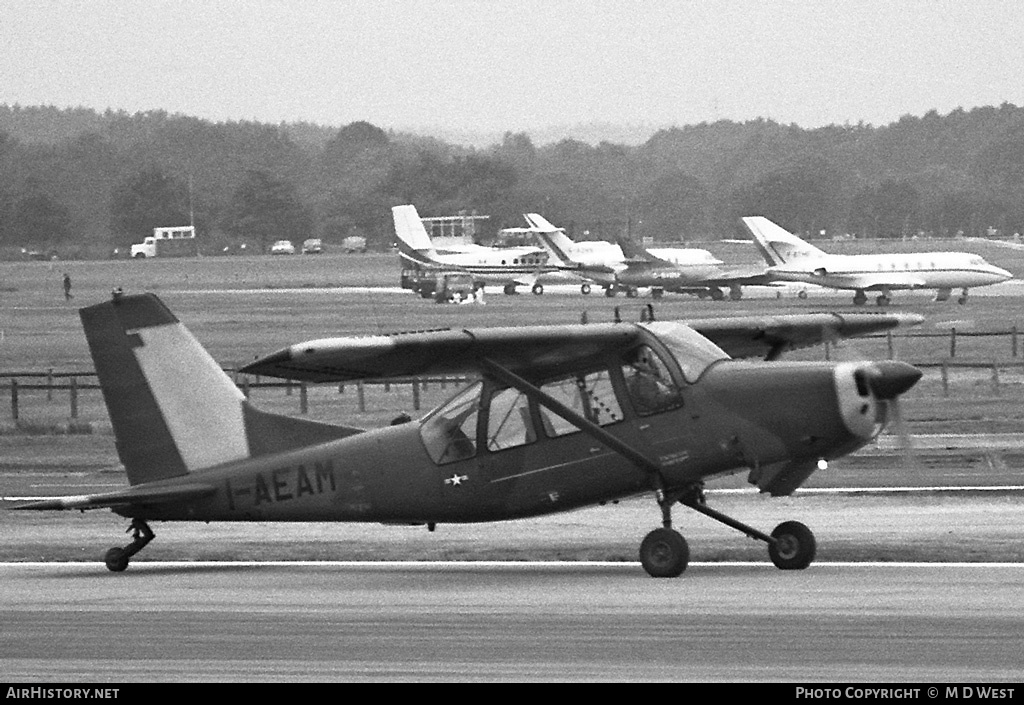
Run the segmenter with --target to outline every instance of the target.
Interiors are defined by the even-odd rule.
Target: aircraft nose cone
[[[873,393],[878,399],[890,400],[907,391],[917,383],[923,374],[921,370],[905,362],[893,361],[882,361],[874,363],[874,372],[869,378],[869,384]]]

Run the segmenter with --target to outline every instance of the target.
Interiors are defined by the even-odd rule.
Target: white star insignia
[[[464,475],[459,475],[455,474],[450,478],[445,479],[444,482],[445,484],[450,485],[454,487],[460,485],[464,481],[469,480],[468,476]]]

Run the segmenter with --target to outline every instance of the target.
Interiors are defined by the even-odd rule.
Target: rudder
[[[114,432],[117,449],[131,485],[175,477],[229,462],[288,449],[301,444],[326,441],[359,432],[355,429],[278,416],[257,411],[248,405],[243,394],[200,343],[154,293],[128,296],[118,295],[111,301],[80,309],[80,316]]]

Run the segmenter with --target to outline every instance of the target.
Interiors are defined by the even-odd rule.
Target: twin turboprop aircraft
[[[677,576],[687,567],[689,551],[684,537],[672,528],[672,507],[678,502],[767,543],[771,560],[781,569],[804,569],[815,557],[815,538],[804,524],[786,521],[768,535],[706,506],[704,480],[742,470],[761,492],[788,496],[824,463],[868,444],[887,423],[890,404],[919,380],[920,370],[901,362],[817,363],[776,361],[784,351],[829,340],[887,330],[922,320],[907,314],[826,314],[453,330],[315,340],[291,346],[247,365],[243,372],[314,382],[459,373],[478,378],[420,420],[369,431],[257,411],[195,338],[155,294],[116,295],[79,312],[130,486],[113,492],[35,500],[13,508],[27,510],[109,509],[131,520],[132,543],[108,550],[105,565],[117,573],[153,538],[149,521],[346,521],[421,524],[497,521],[559,512],[650,492],[660,508],[661,524],[640,545],[641,564],[651,576]],[[769,361],[733,359],[758,356]]]
[[[432,270],[437,271],[448,269],[472,274],[474,281],[480,284],[502,284],[505,294],[514,294],[518,284],[530,287],[534,293],[541,293],[544,287],[540,281],[544,277],[566,278],[561,268],[550,263],[546,252],[541,248],[532,246],[503,248],[472,245],[458,252],[442,253],[435,248],[414,205],[400,205],[392,208],[397,244],[404,269]]]

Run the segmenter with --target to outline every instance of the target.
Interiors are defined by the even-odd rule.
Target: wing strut
[[[482,358],[481,363],[485,371],[498,380],[516,389],[577,427],[628,460],[651,476],[654,488],[660,492],[664,491],[664,482],[660,465],[638,450],[587,419],[522,378],[487,358]]]

